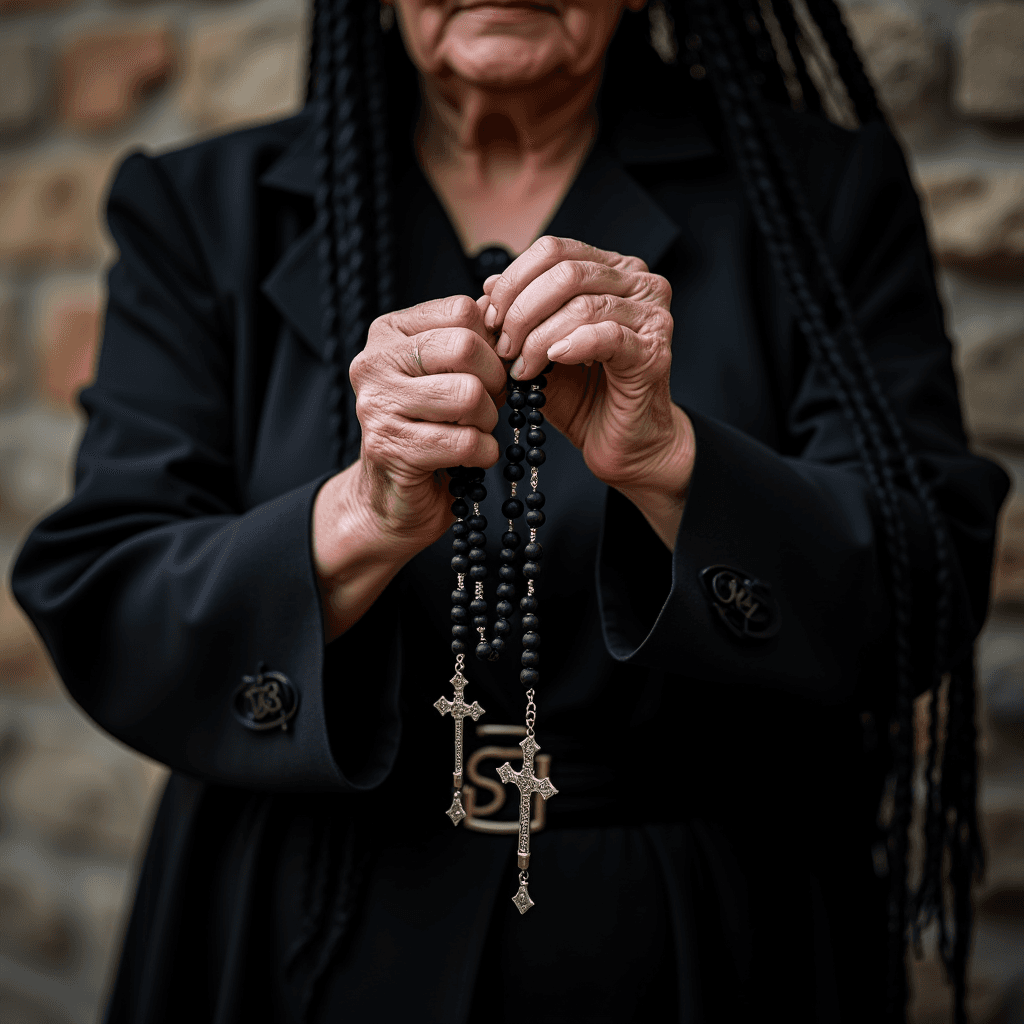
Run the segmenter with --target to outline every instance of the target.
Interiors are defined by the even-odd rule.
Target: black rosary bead
[[[482,641],[476,645],[476,655],[479,660],[493,660],[494,651],[492,645],[486,641]]]
[[[525,503],[530,510],[541,509],[545,503],[545,497],[543,493],[538,490],[527,494],[525,497]]]
[[[507,421],[512,428],[516,429],[520,429],[526,424],[526,419],[522,413],[518,411],[513,411],[509,416]]]
[[[522,479],[525,475],[525,470],[522,465],[515,463],[509,463],[503,468],[503,477],[510,482],[516,482]]]
[[[512,530],[511,530],[504,533],[502,537],[502,543],[504,547],[512,549],[517,549],[520,543],[520,538],[518,533]]]
[[[536,447],[542,446],[546,440],[546,433],[539,427],[533,427],[526,433],[527,440],[530,445]]]
[[[464,538],[470,533],[470,529],[467,523],[463,521],[457,521],[452,526],[452,532],[454,537],[459,538]]]
[[[518,387],[519,382],[515,382],[515,386],[510,390],[506,400],[508,405],[514,410],[520,410],[526,403],[526,399],[522,392]]]
[[[480,598],[475,598],[468,604],[469,611],[473,616],[486,614],[487,610],[487,605],[486,601]]]
[[[537,649],[540,645],[540,637],[538,633],[531,631],[524,632],[522,639],[522,643],[524,648],[532,650]]]
[[[510,498],[505,500],[502,506],[502,513],[508,520],[513,520],[519,517],[523,514],[524,508],[523,503],[517,498]]]
[[[452,543],[453,552],[457,554],[466,554],[470,549],[469,542],[463,539],[455,538]]]
[[[496,592],[498,597],[503,600],[511,600],[515,598],[516,594],[516,588],[510,583],[502,582],[497,588]]]
[[[467,556],[463,554],[456,554],[451,561],[451,568],[456,573],[464,573],[468,571],[469,567],[469,560]]]
[[[539,618],[535,613],[527,613],[522,616],[521,625],[524,632],[536,632],[539,628],[540,623]]]
[[[481,564],[470,565],[468,572],[469,578],[474,581],[482,581],[487,578],[487,569],[485,565]]]
[[[466,608],[456,605],[451,608],[451,620],[456,623],[464,623],[469,618],[469,614]]]
[[[543,549],[540,543],[535,541],[530,541],[524,549],[525,558],[530,561],[541,561],[543,557]]]
[[[527,422],[532,426],[541,426],[544,422],[544,414],[537,409],[529,409],[526,414]]]
[[[451,652],[456,655],[460,654],[465,654],[466,650],[466,645],[462,640],[454,639],[451,644]]]
[[[495,636],[490,643],[492,653],[488,660],[496,660],[504,652],[506,645],[504,640],[499,636]]]
[[[487,624],[487,617],[485,613],[484,615],[476,615],[472,620],[472,624],[475,629],[482,627],[486,628]]]
[[[497,615],[504,619],[508,619],[514,612],[514,606],[509,600],[499,600],[497,603],[495,608]]]
[[[498,578],[505,582],[512,583],[516,577],[516,571],[514,566],[510,565],[501,565],[498,569]]]
[[[536,612],[539,607],[539,603],[536,597],[531,595],[527,595],[520,599],[519,605],[522,612]]]
[[[469,467],[465,470],[468,480],[471,482],[479,482],[484,479],[486,471],[480,467]]]
[[[541,510],[529,510],[526,515],[526,522],[529,527],[535,529],[541,527],[546,520],[545,515]]]
[[[540,674],[536,669],[530,668],[523,668],[520,674],[520,680],[523,686],[527,689],[534,689],[538,685],[540,678]]]
[[[529,449],[526,455],[526,462],[532,466],[538,467],[544,463],[546,459],[546,455],[542,448],[533,447]]]
[[[523,564],[522,571],[523,575],[526,579],[531,580],[538,578],[541,573],[541,567],[538,562],[528,561]]]
[[[515,550],[510,548],[502,548],[499,552],[499,558],[503,563],[510,564],[514,563],[516,556]]]
[[[460,475],[452,475],[448,485],[449,493],[454,497],[459,498],[464,496],[466,492],[466,482],[462,477],[460,472]],[[448,473],[452,474],[454,472],[450,469]]]
[[[543,407],[546,403],[546,397],[542,391],[530,391],[525,398],[526,403],[532,408],[539,409]]]
[[[503,618],[497,618],[494,624],[494,631],[497,636],[506,636],[510,631],[510,626],[507,620]]]
[[[469,516],[466,520],[471,530],[483,532],[486,531],[487,525],[487,519],[481,514],[477,513]]]
[[[451,504],[451,512],[458,518],[465,518],[469,511],[469,507],[464,499],[459,498]]]
[[[459,590],[457,589],[452,592],[451,597],[453,605],[465,606],[470,603],[470,592],[464,589]]]
[[[475,502],[480,502],[484,500],[487,494],[485,486],[481,483],[473,483],[467,488],[466,495],[469,500]]]
[[[468,558],[471,564],[480,564],[486,562],[486,553],[484,549],[480,548],[471,548],[468,553]]]
[[[468,535],[467,540],[470,546],[474,548],[483,548],[486,543],[486,535],[480,531],[472,530]]]
[[[464,639],[472,634],[472,630],[469,625],[456,623],[451,628],[452,635],[457,638]]]
[[[505,456],[509,463],[517,464],[522,462],[526,455],[526,451],[520,444],[511,444],[506,447]]]
[[[538,651],[534,650],[524,650],[521,654],[521,666],[528,668],[536,668],[540,663],[540,655]]]

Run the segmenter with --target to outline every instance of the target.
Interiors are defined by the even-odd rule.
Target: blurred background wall
[[[305,71],[306,13],[304,0],[0,0],[0,549],[5,583],[0,595],[0,1024],[95,1021],[114,962],[163,769],[102,735],[67,699],[42,649],[6,590],[10,561],[31,524],[69,492],[71,459],[83,424],[74,396],[92,375],[102,318],[104,274],[115,254],[100,217],[106,185],[117,161],[134,148],[162,149],[296,110]],[[910,159],[925,201],[973,442],[1012,471],[1016,489],[1003,517],[991,615],[979,652],[984,710],[982,811],[990,858],[987,880],[981,888],[971,1001],[975,1024],[1024,1023],[1024,506],[1024,1],[971,3],[966,0],[883,0],[877,4],[846,5],[848,19]],[[947,997],[933,959],[915,967],[914,1020],[919,1024],[948,1020]]]

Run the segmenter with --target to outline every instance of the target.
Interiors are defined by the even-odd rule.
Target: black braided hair
[[[799,18],[792,0],[676,0],[686,17],[671,19],[699,42],[725,131],[755,219],[773,263],[785,286],[813,364],[830,386],[847,421],[880,517],[894,609],[895,688],[889,733],[891,768],[885,856],[889,878],[888,1020],[904,1020],[907,995],[905,955],[908,938],[937,919],[941,951],[954,987],[955,1020],[963,1024],[966,964],[971,922],[970,883],[982,863],[976,816],[975,700],[972,656],[951,665],[947,642],[952,611],[951,551],[945,524],[869,359],[849,303],[775,123],[771,102],[789,102],[785,79],[769,43],[764,13],[769,9],[779,27],[809,116],[821,116],[823,101],[806,64],[805,51],[812,48],[800,19],[812,18],[860,122],[883,121],[877,99],[834,0],[803,0]],[[324,346],[337,371],[331,393],[331,427],[339,466],[359,451],[352,392],[346,383],[348,363],[364,342],[370,319],[394,305],[394,264],[390,166],[411,123],[416,103],[415,73],[395,32],[382,35],[377,0],[315,0],[309,92],[316,116],[316,222],[321,272]],[[935,545],[935,644],[929,655],[931,712],[925,774],[927,785],[923,874],[915,894],[908,891],[908,851],[915,753],[913,707],[915,655],[911,647],[912,592],[901,488],[908,489],[926,513]],[[315,882],[299,952],[316,949],[308,996],[342,942],[358,888],[355,832],[343,842],[340,873],[334,884]],[[656,103],[676,96],[685,69],[650,60],[649,40],[639,17],[626,14],[609,52],[608,77],[614,61],[630,68],[630,99]],[[943,873],[947,850],[954,911],[952,923],[946,912]],[[942,694],[949,693],[945,738],[938,729]],[[619,90],[608,87],[600,102],[614,106]]]

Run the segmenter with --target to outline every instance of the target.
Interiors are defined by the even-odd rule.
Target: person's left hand
[[[673,319],[670,312],[671,287],[665,278],[651,273],[641,259],[604,251],[574,240],[546,236],[539,239],[503,272],[484,283],[490,305],[484,317],[487,327],[501,330],[496,352],[503,360],[514,360],[510,374],[520,380],[540,375],[549,361],[555,364],[547,375],[545,417],[580,450],[589,468],[600,480],[623,491],[647,512],[635,495],[655,493],[682,502],[695,459],[693,431],[687,415],[671,400],[670,377]]]

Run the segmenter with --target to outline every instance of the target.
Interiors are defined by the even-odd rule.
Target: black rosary
[[[505,652],[512,629],[509,620],[515,611],[516,581],[520,573],[525,582],[525,594],[518,600],[521,614],[521,682],[526,690],[526,736],[521,742],[524,763],[518,773],[506,762],[496,770],[503,783],[514,783],[520,791],[518,863],[520,885],[513,901],[522,914],[534,904],[528,893],[531,803],[533,792],[546,799],[558,792],[549,780],[534,775],[536,706],[534,699],[540,676],[540,638],[536,581],[541,572],[543,549],[536,536],[545,519],[543,494],[539,489],[539,468],[544,462],[544,375],[528,381],[509,380],[507,403],[511,410],[507,421],[514,431],[513,443],[506,448],[503,475],[510,484],[510,494],[501,507],[508,524],[499,554],[496,614],[491,638],[487,640],[488,606],[483,586],[487,576],[485,544],[487,522],[479,507],[486,497],[483,469],[459,467],[449,469],[454,522],[452,567],[458,582],[452,593],[452,651],[455,656],[454,701],[441,697],[434,705],[441,714],[451,714],[455,722],[454,796],[447,814],[456,826],[467,815],[462,805],[463,723],[467,716],[477,721],[485,710],[475,701],[468,706],[462,697],[467,680],[463,673],[467,651],[476,632],[475,654],[482,661],[497,661]],[[529,534],[520,571],[516,566],[521,539],[514,522],[525,513]],[[530,491],[521,499],[516,492],[527,474],[523,462],[529,466]],[[523,429],[528,448],[521,444]]]

